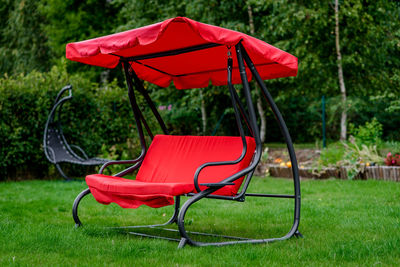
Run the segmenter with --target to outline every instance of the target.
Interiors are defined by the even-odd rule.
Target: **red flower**
[[[385,164],[388,166],[400,166],[400,154],[398,153],[396,153],[393,157],[393,155],[390,151],[387,155],[386,159],[385,160]]]

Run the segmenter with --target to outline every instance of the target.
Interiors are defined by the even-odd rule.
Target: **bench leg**
[[[170,220],[165,223],[164,225],[168,225],[174,223],[178,222],[177,221],[178,216],[180,207],[180,196],[176,196],[175,200],[175,204],[174,213],[170,219]]]
[[[89,194],[91,189],[87,188],[78,195],[75,200],[73,204],[72,212],[73,218],[75,222],[75,227],[80,227],[82,224],[78,216],[78,206],[82,198]]]
[[[214,190],[206,189],[208,190],[203,191],[187,200],[182,207],[179,213],[177,220],[178,228],[181,236],[181,240],[178,246],[178,248],[182,248],[187,244],[196,246],[197,244],[198,246],[197,242],[193,241],[188,235],[184,225],[184,218],[187,211],[190,206],[196,202],[203,198],[211,192],[216,191]]]
[[[178,249],[182,248],[186,245],[187,241],[187,239],[182,237],[179,243],[178,248]]]
[[[297,230],[294,234],[295,237],[300,238],[304,238],[302,234]]]
[[[210,191],[209,192],[210,188],[195,195],[191,198],[186,201],[182,207],[179,213],[177,220],[178,227],[181,238],[179,243],[178,248],[183,248],[187,244],[194,246],[220,246],[237,244],[252,243],[269,243],[286,240],[294,236],[299,237],[303,237],[301,233],[298,231],[299,219],[297,216],[299,207],[297,201],[295,207],[295,219],[291,228],[289,232],[285,235],[281,237],[275,238],[251,239],[253,238],[237,237],[233,236],[219,235],[208,233],[202,233],[196,232],[186,231],[185,227],[184,222],[185,215],[189,207],[193,204],[211,193],[216,190]],[[231,239],[237,239],[234,241],[210,242],[201,242],[195,241],[188,236],[188,233],[199,235],[219,237]]]

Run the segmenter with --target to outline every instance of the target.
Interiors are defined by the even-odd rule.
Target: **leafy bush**
[[[343,158],[344,153],[345,155],[345,149],[342,143],[334,143],[330,145],[326,148],[322,150],[321,149],[320,157],[317,162],[317,166],[322,167],[332,167],[337,166],[338,162],[340,162]]]
[[[359,144],[379,144],[381,143],[382,133],[383,127],[381,123],[374,117],[370,122],[366,122],[365,125],[360,125],[360,126],[356,128],[353,124],[349,124],[349,133],[355,137],[355,138]]]
[[[177,134],[194,135],[200,131],[200,127],[201,123],[199,115],[200,111],[195,109],[182,107],[176,108],[174,106],[173,111],[163,110],[160,112],[163,117],[168,128],[172,130],[171,133],[173,134]]]
[[[52,102],[57,92],[54,88],[59,88],[67,83],[68,79],[66,73],[60,72],[57,68],[53,68],[53,70],[46,74],[37,72],[33,72],[26,76],[22,75],[14,77],[5,77],[0,79],[0,160],[0,176],[3,180],[12,173],[17,176],[19,171],[23,172],[29,170],[33,173],[43,174],[42,170],[47,169],[41,148],[43,135],[43,128]]]
[[[361,144],[361,146],[357,143],[355,138],[351,137],[349,143],[343,142],[343,146],[345,147],[345,153],[344,158],[353,159],[354,159],[361,163],[368,163],[379,164],[383,163],[383,158],[378,153],[376,145],[371,145]]]
[[[46,176],[55,171],[45,158],[42,145],[44,125],[58,91],[67,84],[73,84],[73,98],[64,104],[61,119],[64,126],[63,130],[69,142],[80,146],[91,156],[98,156],[102,146],[109,147],[118,144],[126,144],[128,137],[132,138],[135,134],[134,126],[126,121],[132,121],[128,98],[125,89],[119,88],[115,82],[101,88],[82,75],[68,76],[65,65],[53,67],[48,73],[41,73],[34,71],[29,74],[11,77],[5,76],[0,79],[0,180],[22,177],[24,178],[33,177],[37,178]],[[127,150],[129,155],[122,155],[129,157],[136,152]],[[136,147],[132,145],[132,150]]]

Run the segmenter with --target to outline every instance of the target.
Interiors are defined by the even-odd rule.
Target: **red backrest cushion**
[[[241,137],[221,136],[183,136],[157,135],[153,140],[137,175],[136,179],[140,181],[149,182],[193,183],[194,175],[198,167],[207,162],[224,161],[232,161],[237,159],[241,155],[243,147]],[[234,165],[214,166],[207,167],[200,172],[199,183],[209,183],[218,182],[247,167],[250,163],[255,150],[255,143],[254,139],[250,137],[246,137],[247,146],[247,151],[243,160],[239,163]],[[216,194],[233,195],[239,190],[243,177],[235,182],[235,186],[227,186],[215,192]]]

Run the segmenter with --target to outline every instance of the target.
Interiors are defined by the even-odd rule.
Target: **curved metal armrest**
[[[236,185],[232,182],[226,182],[222,183],[223,182],[219,183],[203,183],[199,184],[202,186],[206,186],[211,188],[215,188],[215,187],[217,188],[229,185]]]
[[[86,153],[85,153],[83,149],[76,145],[70,145],[70,147],[76,148],[79,152],[80,150],[80,152],[87,161],[89,158]]]
[[[203,164],[196,170],[194,178],[194,185],[198,193],[202,191],[199,186],[198,178],[201,171],[205,168],[211,166],[229,165],[232,165],[238,163],[237,159],[236,161],[228,161],[212,162],[208,162]],[[222,181],[218,182],[221,183]],[[204,185],[203,183],[202,185]]]
[[[235,116],[243,146],[242,151],[240,157],[233,161],[208,162],[201,165],[196,171],[194,177],[194,185],[198,193],[202,191],[199,186],[198,179],[200,172],[205,168],[209,166],[227,165],[231,165],[236,164],[243,160],[247,152],[248,147],[246,139],[243,128],[240,121],[240,116],[238,112],[237,105],[238,103],[240,106],[240,101],[235,100],[235,90],[232,84],[232,74],[233,62],[232,58],[228,58],[228,69],[227,67],[228,75],[227,79],[228,83],[228,87],[231,94],[231,98],[232,102],[235,112]],[[215,184],[222,185],[220,187],[227,185],[226,183],[230,183],[236,180],[244,175],[246,175],[252,171],[256,166],[253,161],[251,165],[246,168]],[[258,149],[256,145],[256,152],[257,154],[261,152],[259,148]],[[258,163],[260,156],[258,156],[257,163]],[[211,187],[217,187],[216,185],[212,185]],[[245,118],[246,122],[248,120]],[[251,126],[249,129],[251,130]]]
[[[103,164],[99,171],[99,174],[102,174],[105,168],[111,165],[122,164],[132,164],[136,163],[135,165],[113,176],[122,176],[132,171],[138,167],[141,163],[143,160],[146,153],[146,151],[142,146],[142,150],[141,153],[136,159],[132,160],[120,160],[105,162],[107,163]]]
[[[217,183],[207,183],[210,185],[215,184],[215,186],[208,186],[211,187],[216,187],[216,185],[222,185],[219,187],[222,187],[226,185],[231,185],[232,182],[236,180],[245,175],[246,175],[256,167],[255,164],[251,164],[251,165],[244,169],[224,179]],[[240,160],[223,162],[212,162],[206,163],[200,166],[196,171],[194,179],[194,185],[198,193],[202,191],[199,186],[198,179],[198,177],[201,171],[206,167],[213,166],[226,165],[230,165],[237,164],[241,159]],[[199,185],[208,185],[202,183],[202,184]]]
[[[99,174],[102,174],[105,168],[112,165],[123,164],[132,164],[137,163],[143,159],[139,157],[139,158],[132,160],[127,160],[111,161],[107,162],[104,164],[102,166],[99,171]]]

